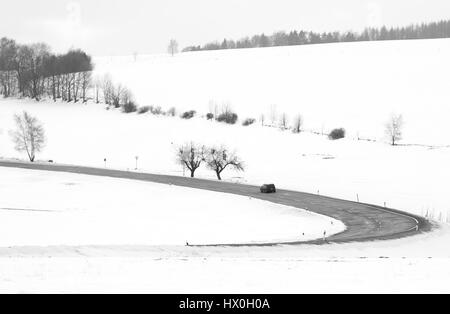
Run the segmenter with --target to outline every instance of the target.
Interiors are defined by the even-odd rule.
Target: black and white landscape
[[[445,1],[345,1],[262,1],[144,1],[19,1],[2,5],[2,12],[13,12],[0,21],[0,293],[133,293],[414,293],[449,292],[450,267],[450,205],[447,186],[450,175],[449,77],[450,69],[450,5]],[[261,185],[276,184],[277,193],[261,193]]]

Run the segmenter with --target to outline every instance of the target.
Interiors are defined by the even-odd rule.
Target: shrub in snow
[[[150,106],[150,110],[153,115],[162,115],[163,113],[162,108],[158,106],[159,107],[156,107]]]
[[[185,120],[191,119],[196,115],[196,111],[189,111],[184,113],[183,113],[181,117],[183,119],[187,119]]]
[[[213,120],[214,118],[214,114],[210,113],[209,112],[206,116],[207,120]]]
[[[225,112],[223,113],[217,117],[217,121],[220,122],[224,122],[228,124],[236,124],[237,120],[238,120],[238,116],[236,113],[230,112]]]
[[[255,123],[256,121],[256,120],[252,118],[248,118],[250,119],[246,119],[243,123],[243,126],[249,126]]]
[[[295,117],[293,127],[293,133],[297,133],[295,134],[301,133],[303,124],[303,117],[300,115],[299,115]]]
[[[122,111],[125,113],[132,113],[137,111],[138,110],[137,105],[132,101],[130,101],[122,105]]]
[[[287,130],[288,128],[288,117],[286,113],[284,113],[281,115],[280,122],[280,128],[283,130]]]
[[[174,107],[170,108],[167,112],[167,116],[174,117],[176,116],[176,109],[177,108]]]
[[[140,107],[138,110],[138,114],[144,114],[150,111],[151,107],[150,109],[150,106],[143,106],[145,107]]]
[[[332,140],[337,140],[342,139],[346,137],[346,130],[342,128],[338,129],[334,129],[329,135],[329,139]]]

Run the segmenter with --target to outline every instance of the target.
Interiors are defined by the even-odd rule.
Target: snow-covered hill
[[[151,115],[125,114],[114,110],[106,111],[104,105],[90,104],[86,105],[18,100],[0,100],[0,157],[26,159],[24,154],[17,153],[8,133],[14,127],[13,114],[26,110],[36,116],[44,123],[48,139],[48,147],[38,156],[38,160],[52,160],[61,163],[104,167],[104,157],[108,168],[135,169],[135,157],[139,156],[139,171],[183,176],[183,168],[175,161],[175,151],[178,146],[191,141],[207,145],[225,145],[236,150],[247,166],[244,173],[224,172],[224,179],[259,185],[265,183],[275,183],[279,187],[354,200],[388,206],[424,215],[434,213],[445,221],[450,208],[447,196],[447,182],[450,175],[448,164],[450,148],[432,149],[420,147],[392,147],[386,144],[349,140],[331,141],[323,136],[306,133],[298,134],[258,125],[247,127],[237,125],[233,126],[208,121],[199,117],[187,121],[180,118],[156,117]],[[215,174],[203,167],[198,172],[197,176],[215,180]]]
[[[404,143],[449,144],[447,76],[449,67],[450,40],[363,43],[195,53],[175,56],[139,56],[136,62],[130,57],[97,59],[97,74],[108,73],[132,89],[141,105],[175,106],[180,110],[195,109],[204,114],[208,111],[210,101],[218,103],[229,102],[242,118],[269,115],[269,106],[277,104],[278,113],[303,114],[309,131],[345,127],[351,133],[349,138],[335,142],[309,132],[298,134],[256,124],[250,127],[224,125],[198,117],[191,120],[124,113],[91,103],[86,105],[10,99],[0,99],[0,158],[26,158],[15,150],[8,132],[14,128],[13,114],[26,110],[39,118],[45,126],[49,145],[38,156],[38,160],[98,167],[112,168],[133,170],[139,155],[139,171],[183,176],[183,169],[175,161],[175,150],[181,144],[191,141],[207,145],[226,145],[236,150],[247,166],[244,173],[225,172],[223,179],[253,184],[274,183],[279,187],[388,206],[450,222],[447,181],[450,177],[450,147],[390,146],[383,142],[356,141],[354,136],[382,139],[385,121],[392,112],[403,113],[406,122]],[[448,226],[416,237],[372,243],[298,247],[215,249],[195,249],[180,247],[131,248],[120,253],[93,247],[45,247],[51,244],[165,244],[173,245],[209,232],[216,241],[235,241],[250,238],[256,241],[271,237],[292,237],[306,222],[314,233],[323,226],[323,221],[290,214],[289,207],[280,215],[280,207],[225,195],[213,195],[220,206],[210,212],[188,205],[189,216],[178,209],[190,200],[204,204],[209,202],[210,193],[144,183],[70,175],[1,169],[0,190],[4,207],[30,209],[55,208],[56,212],[0,211],[1,245],[45,245],[40,248],[0,247],[0,291],[57,291],[163,291],[172,292],[239,291],[252,293],[331,291],[431,292],[448,290]],[[192,222],[197,217],[214,221],[214,230],[206,228],[195,230],[180,226],[184,220]],[[257,214],[259,226],[252,230],[234,224],[233,216],[241,218],[243,223],[253,220]],[[149,194],[164,212],[149,212],[143,207]],[[214,174],[202,167],[197,176],[214,180]],[[167,232],[160,224],[177,223],[177,233]],[[222,208],[230,209],[229,215],[221,216]],[[132,231],[125,235],[116,230],[122,229]],[[235,234],[227,233],[231,224]],[[163,235],[163,241],[154,240]]]
[[[405,121],[404,143],[450,145],[450,126],[447,122],[450,111],[449,81],[450,63],[450,39],[399,41],[332,44],[273,48],[185,53],[172,57],[164,55],[129,57],[110,57],[96,58],[97,76],[110,73],[115,80],[128,86],[134,93],[140,105],[154,105],[166,108],[174,106],[182,110],[194,109],[206,114],[211,102],[220,105],[228,102],[242,118],[257,118],[264,113],[268,122],[271,105],[275,105],[279,114],[287,112],[292,120],[298,113],[304,116],[306,128],[322,131],[340,127],[346,128],[353,137],[360,136],[364,138],[382,139],[384,135],[384,124],[391,113],[403,114]]]

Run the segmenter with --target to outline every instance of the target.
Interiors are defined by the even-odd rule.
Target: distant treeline
[[[283,31],[277,32],[270,36],[264,34],[243,38],[237,41],[225,39],[223,42],[215,42],[209,43],[203,46],[191,46],[184,49],[183,52],[209,50],[256,48],[267,47],[305,45],[327,43],[350,42],[396,40],[425,39],[447,38],[450,37],[450,21],[440,21],[442,22],[425,23],[418,25],[412,25],[405,27],[387,28],[389,27],[373,28],[366,28],[362,33],[352,32],[326,32],[322,33],[301,31],[292,31],[288,33]]]
[[[43,97],[50,97],[54,100],[60,99],[69,102],[87,101],[87,92],[91,85],[93,65],[91,56],[80,50],[71,50],[64,54],[53,54],[48,45],[42,43],[27,45],[18,44],[14,40],[6,38],[0,38],[0,95],[7,97],[17,96],[22,97],[29,97],[33,99],[39,100]]]

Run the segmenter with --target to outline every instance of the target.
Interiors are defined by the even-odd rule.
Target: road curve
[[[334,218],[344,223],[347,228],[344,232],[327,237],[326,242],[322,240],[303,242],[272,243],[258,244],[218,244],[212,246],[227,246],[231,247],[248,246],[265,246],[288,245],[338,243],[361,242],[402,238],[429,231],[433,228],[430,223],[423,218],[392,209],[383,208],[378,206],[360,203],[294,191],[280,190],[275,194],[263,194],[259,193],[259,187],[232,183],[172,176],[132,172],[95,168],[64,165],[0,161],[0,167],[16,168],[46,171],[71,173],[115,178],[128,179],[158,183],[244,196],[302,209],[306,209],[312,212]]]

